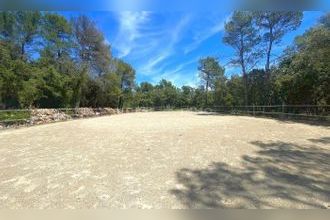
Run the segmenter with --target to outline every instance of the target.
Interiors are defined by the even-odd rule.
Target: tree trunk
[[[25,43],[22,43],[21,46],[21,58],[24,59],[25,51]]]
[[[241,57],[241,63],[243,75],[244,91],[244,105],[247,106],[248,104],[248,85],[247,76],[245,64],[244,59],[245,58]]]
[[[244,87],[244,103],[246,107],[248,104],[248,84],[247,77],[246,73],[243,73]]]
[[[270,106],[271,102],[270,87],[270,59],[272,48],[273,43],[274,39],[273,34],[273,29],[271,26],[269,31],[270,37],[269,43],[267,51],[266,63],[265,67],[266,81],[266,85],[267,93],[264,95],[267,96],[267,101]]]
[[[270,78],[270,58],[271,54],[272,46],[274,40],[273,33],[273,29],[274,28],[270,27],[269,34],[270,35],[269,38],[270,38],[269,41],[268,50],[267,48],[266,62],[265,69],[267,82]]]
[[[208,93],[209,81],[209,77],[207,77],[206,86],[206,90],[205,103],[206,108],[208,104]]]
[[[240,59],[243,75],[244,91],[244,103],[246,107],[248,103],[248,97],[247,90],[248,92],[247,85],[247,75],[245,63],[244,56],[244,43],[242,35],[240,41],[241,45],[240,54]]]

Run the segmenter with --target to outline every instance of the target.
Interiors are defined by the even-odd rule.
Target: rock
[[[13,127],[27,125],[35,125],[68,120],[74,118],[82,118],[98,116],[107,115],[111,115],[125,113],[135,112],[148,111],[147,109],[141,108],[134,109],[130,108],[126,108],[121,110],[117,108],[118,109],[108,108],[95,108],[97,109],[89,108],[78,108],[74,109],[31,109],[30,119],[11,125],[4,124],[0,124],[0,129],[4,129],[8,127]]]
[[[79,108],[77,109],[76,110],[76,115],[81,118],[87,117],[91,117],[96,115],[93,109],[91,108]]]
[[[119,109],[107,108],[105,108],[105,111],[108,112],[106,113],[110,115],[119,114],[120,113]]]
[[[30,124],[42,124],[49,123],[55,121],[62,121],[70,119],[71,117],[63,112],[56,109],[35,109],[31,110],[31,115]]]

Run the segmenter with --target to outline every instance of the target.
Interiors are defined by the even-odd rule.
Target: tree
[[[83,15],[73,19],[73,30],[77,47],[77,54],[81,62],[88,67],[88,71],[93,75],[97,75],[99,76],[109,71],[110,61],[111,59],[110,46],[106,44],[103,34],[98,30],[94,22],[84,15]]]
[[[247,74],[256,64],[261,55],[260,50],[256,47],[260,42],[261,39],[256,29],[253,25],[253,17],[251,12],[243,11],[235,11],[232,16],[229,22],[225,23],[225,34],[223,38],[223,42],[233,47],[235,51],[235,58],[231,59],[231,64],[238,65],[241,67],[245,85],[245,95],[244,102],[246,106],[248,102],[247,89]]]
[[[195,93],[194,88],[190,86],[183,86],[181,87],[180,96],[180,107],[192,107],[194,95]]]
[[[276,78],[276,89],[277,93],[285,103],[296,104],[313,104],[315,105],[330,104],[330,74],[329,76],[330,68],[330,29],[322,23],[307,31],[303,35],[296,38],[294,46],[294,51],[285,56],[280,63],[279,68],[275,70]]]
[[[135,75],[135,71],[133,67],[129,64],[119,59],[114,59],[112,62],[112,70],[110,70],[114,72],[118,75],[120,82],[120,87],[122,94],[119,98],[118,105],[119,108],[122,108],[124,105],[124,99],[131,95],[131,92],[134,86]]]
[[[319,23],[323,26],[328,29],[330,29],[330,13],[327,13],[321,17]]]
[[[139,86],[136,87],[136,91],[134,101],[135,99],[135,104],[133,104],[137,107],[150,107],[154,106],[153,99],[154,86],[150,83],[146,82],[141,82]]]
[[[248,75],[248,87],[249,105],[265,105],[269,104],[268,101],[268,93],[269,89],[268,86],[268,81],[266,77],[267,77],[264,70],[262,69],[253,69]]]
[[[35,39],[37,35],[39,30],[38,30],[40,22],[41,14],[40,12],[24,11],[17,11],[13,12],[1,12],[0,17],[1,38],[7,41],[12,43],[17,48],[16,53],[21,59],[26,59],[27,57],[26,51],[26,47],[31,45]]]
[[[230,79],[226,84],[228,91],[227,101],[227,105],[232,106],[239,106],[243,105],[245,100],[244,101],[245,93],[244,83],[243,78],[237,75],[232,75]]]
[[[214,89],[215,87],[216,82],[219,80],[223,81],[224,79],[224,68],[221,67],[218,62],[216,58],[212,57],[205,57],[207,58],[200,59],[198,69],[201,73],[199,75],[201,79],[205,89],[205,104],[207,107],[208,103],[208,90],[210,89]]]
[[[164,79],[163,79],[155,86],[154,93],[154,102],[157,107],[176,107],[177,102],[178,98],[178,90],[171,82]]]
[[[44,42],[43,53],[48,53],[48,56],[56,60],[57,61],[64,56],[69,56],[74,48],[72,36],[72,27],[70,23],[62,16],[56,14],[46,13],[42,19],[41,32],[44,39],[43,44]]]
[[[255,18],[257,26],[264,30],[263,37],[263,41],[267,44],[266,53],[266,60],[265,69],[268,79],[270,72],[270,59],[272,50],[274,45],[280,43],[283,36],[288,32],[294,30],[300,26],[303,15],[303,12],[293,11],[258,11],[253,13]]]

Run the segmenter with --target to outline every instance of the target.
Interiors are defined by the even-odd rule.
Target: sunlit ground
[[[0,208],[193,208],[330,208],[330,135],[328,127],[250,117],[213,115],[201,112],[161,112],[135,113],[63,122],[26,128],[8,130],[0,132]]]

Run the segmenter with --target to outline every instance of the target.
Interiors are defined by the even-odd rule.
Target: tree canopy
[[[271,62],[273,46],[279,44],[285,34],[298,28],[303,16],[301,12],[235,11],[225,25],[222,41],[234,50],[234,54],[229,64],[240,67],[241,72],[231,75],[226,74],[221,60],[213,56],[207,56],[200,59],[196,66],[202,84],[195,86],[183,85],[180,89],[175,83],[164,79],[156,83],[144,82],[136,83],[136,70],[132,65],[121,59],[113,57],[110,45],[93,20],[84,15],[68,19],[56,13],[24,11],[0,11],[0,108],[27,108],[36,107],[47,108],[70,107],[112,107],[116,108],[135,107],[195,107],[199,108],[217,106],[264,105],[295,104],[330,105],[330,17],[328,13],[323,16],[316,25],[295,38],[294,43],[284,50],[280,57]]]

